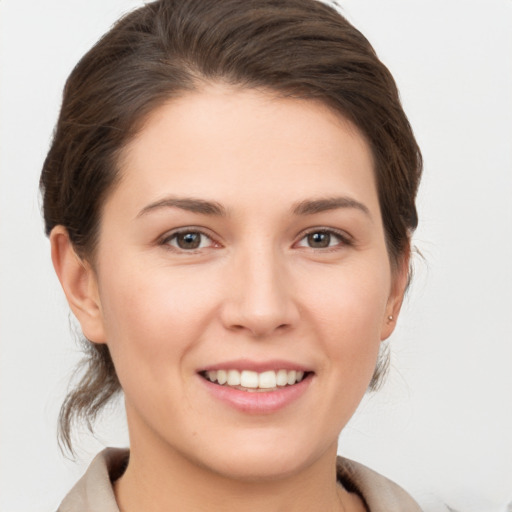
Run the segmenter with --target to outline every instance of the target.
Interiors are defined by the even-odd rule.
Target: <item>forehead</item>
[[[332,188],[343,188],[342,193],[358,196],[377,207],[372,155],[368,144],[355,126],[319,101],[278,97],[268,92],[238,89],[217,84],[172,100],[153,111],[149,116],[139,132],[123,151],[119,163],[122,180],[119,188],[132,191],[142,201],[154,200],[157,195],[166,193],[194,195],[207,197],[217,194],[225,196],[216,199],[237,201],[248,190],[254,195],[271,193],[276,198],[297,200],[298,195],[329,195]]]

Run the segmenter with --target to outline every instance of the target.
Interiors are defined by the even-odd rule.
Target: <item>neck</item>
[[[223,511],[254,512],[264,510],[268,512],[314,512],[347,512],[365,510],[360,499],[344,490],[336,481],[335,466],[336,446],[329,447],[321,458],[285,475],[275,475],[270,478],[251,478],[237,479],[212,470],[192,461],[163,443],[159,446],[142,442],[132,439],[130,459],[126,472],[114,485],[115,494],[121,512],[132,512],[138,510],[153,512],[168,510],[179,510],[183,512],[219,512]]]

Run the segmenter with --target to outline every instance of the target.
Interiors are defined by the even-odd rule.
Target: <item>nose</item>
[[[280,332],[287,331],[296,326],[299,319],[299,309],[295,299],[293,283],[288,274],[283,258],[270,249],[264,250],[248,251],[237,256],[230,270],[226,298],[223,302],[221,314],[222,321],[226,329],[244,332],[255,338],[262,338]]]

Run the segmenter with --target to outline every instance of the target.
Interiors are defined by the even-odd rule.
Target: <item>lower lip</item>
[[[281,388],[271,391],[244,391],[227,386],[215,384],[200,376],[201,379],[210,393],[217,399],[244,413],[259,414],[270,414],[286,407],[296,401],[303,395],[310,385],[313,375],[311,373],[299,383]]]

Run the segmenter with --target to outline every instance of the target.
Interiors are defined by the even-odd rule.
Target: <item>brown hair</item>
[[[398,92],[390,72],[379,60],[367,39],[333,8],[316,0],[157,0],[126,15],[81,59],[67,80],[61,109],[52,144],[44,164],[41,177],[45,226],[47,234],[57,225],[65,226],[78,255],[93,260],[102,204],[120,176],[117,162],[121,151],[137,132],[150,112],[169,99],[199,88],[206,82],[222,82],[246,88],[262,88],[284,96],[319,100],[353,122],[365,136],[373,152],[378,193],[390,259],[393,265],[410,252],[410,236],[417,224],[415,201],[422,165],[420,152],[400,103]],[[90,426],[100,409],[121,389],[107,346],[86,341],[86,355],[82,377],[76,388],[69,393],[61,409],[59,438],[71,450],[70,426],[76,419],[85,419]],[[369,388],[376,388],[387,359],[381,359]]]

